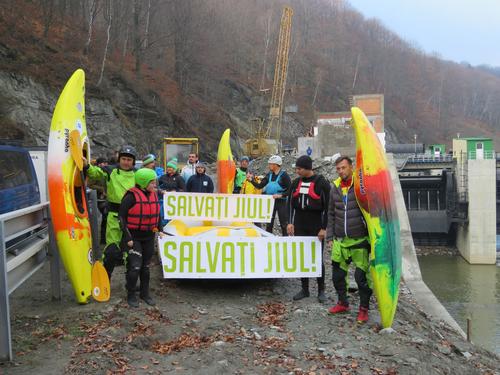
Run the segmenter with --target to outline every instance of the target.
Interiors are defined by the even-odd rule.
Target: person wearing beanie
[[[287,236],[288,215],[286,201],[286,194],[291,184],[291,179],[285,170],[282,169],[282,158],[278,155],[272,155],[268,161],[269,172],[259,183],[253,174],[248,174],[247,179],[256,189],[263,189],[263,194],[271,195],[274,199],[274,207],[272,215],[271,222],[266,225],[266,232],[273,233],[274,222],[277,214],[278,216],[282,233],[283,236]]]
[[[313,161],[308,155],[302,155],[296,161],[295,168],[296,172],[299,177],[292,182],[287,199],[290,224],[287,227],[287,233],[291,236],[317,236],[322,244],[322,250],[324,247],[324,242],[328,220],[328,207],[331,185],[322,175],[316,175],[312,169]],[[318,288],[318,301],[324,304],[327,300],[325,293],[325,268],[322,260],[321,272],[321,276],[317,278]],[[309,297],[309,278],[302,278],[301,281],[302,286],[300,291],[294,295],[293,299],[298,300]]]
[[[206,165],[203,163],[198,161],[196,164],[196,174],[190,177],[186,185],[186,192],[207,193],[214,193],[214,185],[212,180],[206,173]]]
[[[119,218],[123,233],[122,245],[127,254],[126,261],[126,277],[127,301],[130,307],[139,307],[139,302],[136,295],[136,284],[140,278],[140,298],[149,305],[154,307],[155,303],[150,294],[149,288],[150,278],[150,263],[154,253],[155,233],[159,231],[158,227],[160,222],[160,205],[158,199],[157,192],[156,172],[148,168],[142,168],[135,173],[135,186],[127,191],[122,200],[119,211]]]
[[[162,194],[166,192],[182,192],[186,190],[185,184],[184,180],[177,170],[177,162],[174,160],[170,160],[167,164],[166,173],[158,179],[160,192]]]
[[[240,159],[240,166],[236,169],[234,181],[234,188],[233,193],[235,194],[239,194],[241,190],[243,184],[246,180],[246,175],[247,173],[250,160],[247,156],[242,156]]]
[[[152,154],[148,154],[148,156],[147,154],[143,160],[142,167],[143,168],[148,168],[154,170],[155,170],[156,164],[156,157]]]
[[[120,248],[122,236],[122,232],[118,218],[118,214],[121,201],[126,192],[131,188],[135,186],[135,163],[137,154],[135,148],[130,145],[124,145],[118,152],[117,164],[100,167],[89,165],[84,157],[84,173],[91,179],[95,181],[99,181],[106,184],[106,195],[108,212],[106,223],[106,244],[103,253],[103,263],[110,280],[115,266],[123,265],[123,254]]]

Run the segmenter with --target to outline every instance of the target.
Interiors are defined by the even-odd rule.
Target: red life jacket
[[[304,182],[301,178],[299,181],[296,189],[292,194],[292,203],[294,207],[303,210],[321,211],[325,208],[322,207],[321,196],[315,192],[315,184],[318,178],[316,174],[311,182]]]
[[[128,210],[127,227],[132,230],[151,231],[158,227],[160,207],[156,192],[153,192],[147,195],[141,189],[134,187],[128,191],[133,192],[136,203]]]

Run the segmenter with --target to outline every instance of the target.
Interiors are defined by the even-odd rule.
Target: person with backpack
[[[308,156],[304,155],[298,158],[295,165],[296,172],[299,177],[292,182],[288,195],[289,223],[287,227],[288,236],[317,236],[322,244],[322,250],[324,247],[324,241],[328,220],[328,210],[329,196],[331,187],[329,182],[321,175],[316,175],[312,169],[313,160]],[[325,268],[322,259],[321,276],[317,278],[318,288],[318,301],[324,304],[327,300],[325,293]],[[302,289],[293,296],[293,300],[298,300],[309,297],[309,278],[301,278]]]
[[[279,219],[282,235],[287,237],[288,214],[286,200],[286,196],[291,184],[291,179],[285,170],[282,169],[282,158],[277,155],[272,155],[268,161],[268,167],[270,172],[262,179],[260,183],[255,180],[255,176],[253,174],[249,174],[247,178],[256,189],[263,189],[263,193],[267,195],[271,195],[275,200],[274,208],[271,220],[271,222],[266,225],[266,231],[272,234],[276,213]]]

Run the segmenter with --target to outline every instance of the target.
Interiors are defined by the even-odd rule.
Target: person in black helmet
[[[289,212],[289,219],[290,223],[287,227],[288,236],[317,236],[322,243],[322,250],[324,247],[324,241],[328,220],[328,210],[329,196],[331,187],[329,182],[321,175],[315,174],[312,169],[312,160],[309,156],[303,155],[296,160],[296,172],[299,177],[293,181],[289,191],[287,200]],[[325,269],[322,261],[322,275],[317,278],[318,288],[318,301],[324,304],[327,300],[325,293]],[[292,298],[298,300],[309,297],[309,278],[301,278],[302,289]]]
[[[102,167],[92,166],[84,158],[85,171],[88,176],[94,180],[99,180],[105,182],[106,186],[108,205],[108,211],[106,233],[106,244],[103,254],[103,263],[110,279],[115,266],[123,263],[123,254],[120,248],[120,244],[122,239],[122,232],[118,218],[118,214],[121,201],[126,192],[135,186],[134,168],[136,157],[136,151],[134,147],[128,145],[121,148],[118,155],[118,163],[115,165]]]

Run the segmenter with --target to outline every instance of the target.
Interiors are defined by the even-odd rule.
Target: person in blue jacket
[[[214,193],[214,185],[212,180],[206,173],[206,168],[205,164],[201,162],[197,162],[196,167],[196,173],[189,178],[186,185],[186,192],[207,193]]]
[[[281,229],[283,236],[287,236],[288,214],[287,202],[286,201],[287,193],[291,185],[291,179],[285,170],[282,169],[282,158],[277,155],[272,155],[268,161],[268,166],[270,173],[263,178],[260,183],[256,181],[253,174],[249,174],[247,178],[257,189],[263,189],[263,194],[272,195],[275,201],[271,222],[266,225],[266,231],[272,233],[276,214],[278,215]]]

